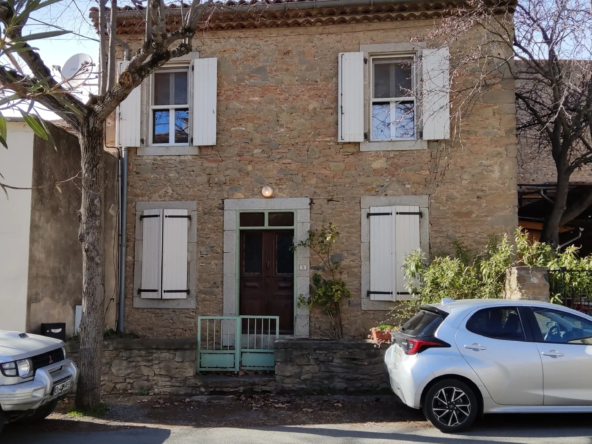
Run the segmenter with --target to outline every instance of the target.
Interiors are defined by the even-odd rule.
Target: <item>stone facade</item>
[[[389,389],[388,377],[385,371],[384,356],[387,346],[377,347],[372,341],[356,341],[298,340],[289,339],[275,341],[276,377],[276,392],[312,392],[321,393],[325,392],[354,393],[374,392]]]
[[[534,300],[546,302],[550,302],[550,295],[548,273],[548,268],[544,267],[538,267],[520,266],[508,268],[506,272],[506,281],[505,298],[513,300]]]
[[[195,337],[197,315],[223,315],[224,233],[224,201],[228,199],[261,198],[261,187],[270,184],[279,198],[310,198],[310,228],[317,229],[324,220],[337,225],[341,233],[338,252],[343,254],[343,277],[353,296],[344,303],[342,314],[346,338],[365,338],[370,328],[385,319],[388,311],[361,309],[361,198],[367,196],[427,196],[429,203],[430,244],[428,253],[450,250],[451,239],[462,239],[470,248],[478,248],[486,242],[488,234],[512,232],[517,224],[515,112],[513,82],[507,81],[486,92],[464,118],[463,141],[429,142],[427,149],[387,151],[360,151],[360,143],[337,143],[337,109],[338,53],[359,51],[362,45],[409,42],[438,24],[428,19],[379,23],[364,22],[326,26],[210,31],[199,34],[192,44],[201,57],[218,57],[217,126],[217,145],[199,148],[199,154],[191,156],[160,156],[138,155],[137,149],[130,148],[129,168],[125,324],[127,330],[149,338],[174,338]],[[157,309],[133,308],[136,217],[137,201],[197,201],[197,297],[195,309]],[[310,314],[310,336],[321,337],[327,321],[317,310]],[[450,53],[474,47],[481,41],[480,32],[475,30],[456,43]],[[133,36],[127,36],[132,45],[137,44]],[[319,264],[311,257],[311,266]]]

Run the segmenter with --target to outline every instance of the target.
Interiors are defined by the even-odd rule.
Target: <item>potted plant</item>
[[[375,341],[384,342],[391,342],[391,331],[395,330],[396,328],[390,325],[383,324],[376,327],[370,328],[371,334],[371,339]]]

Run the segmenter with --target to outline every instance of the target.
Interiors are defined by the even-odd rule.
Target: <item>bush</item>
[[[414,295],[411,300],[397,306],[389,316],[397,320],[406,319],[415,313],[420,305],[440,302],[442,298],[458,299],[481,298],[503,298],[507,268],[514,266],[539,266],[552,268],[566,268],[572,270],[592,270],[592,258],[578,256],[576,247],[571,246],[558,253],[547,244],[529,241],[527,231],[517,229],[513,244],[506,234],[501,238],[491,235],[483,252],[473,255],[460,240],[452,243],[456,253],[452,255],[436,255],[429,264],[420,249],[406,256],[403,268],[406,276],[408,291]],[[569,287],[576,293],[592,286],[592,279],[589,274],[577,273],[570,276]],[[554,300],[558,301],[558,295],[552,295]]]

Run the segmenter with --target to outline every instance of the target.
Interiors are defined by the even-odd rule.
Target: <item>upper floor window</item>
[[[376,141],[401,140],[414,140],[416,136],[416,108],[414,70],[414,57],[386,57],[372,57],[372,64],[371,115],[372,123],[371,140]]]
[[[190,116],[188,90],[188,74],[187,70],[158,72],[153,75],[151,97],[151,114],[150,118],[151,128],[151,145],[187,145],[189,141],[189,120]]]

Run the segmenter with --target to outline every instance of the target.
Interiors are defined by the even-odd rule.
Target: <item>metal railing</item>
[[[232,371],[237,372],[241,370],[273,370],[275,366],[274,351],[274,342],[279,336],[279,316],[199,316],[198,321],[198,354],[197,371]]]
[[[588,314],[592,314],[592,270],[554,269],[549,271],[549,283],[550,293],[552,297],[558,297],[565,306]]]

